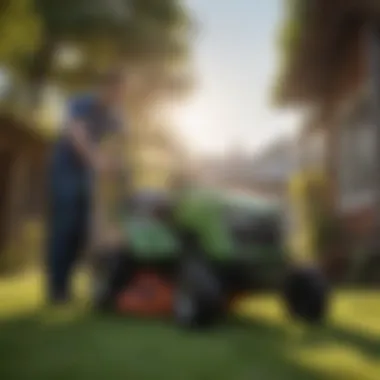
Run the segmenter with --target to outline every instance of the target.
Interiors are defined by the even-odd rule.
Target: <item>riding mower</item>
[[[123,196],[113,198],[113,202],[103,202],[103,221],[105,214],[113,215],[108,220],[108,238],[99,239],[99,235],[104,235],[105,223],[97,230],[98,244],[94,245],[93,301],[95,309],[142,316],[171,316],[181,327],[196,327],[212,325],[225,315],[238,297],[258,289],[271,287],[280,289],[287,308],[292,316],[312,322],[322,320],[325,315],[328,295],[323,276],[314,268],[296,267],[287,255],[282,238],[282,211],[279,205],[262,197],[233,194],[226,191],[218,190],[188,188],[170,192],[147,190],[129,196],[127,202]]]

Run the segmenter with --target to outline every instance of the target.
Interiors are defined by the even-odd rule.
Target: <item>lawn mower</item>
[[[314,266],[296,265],[287,253],[283,241],[283,213],[280,205],[261,196],[244,195],[220,189],[205,189],[192,187],[174,191],[140,190],[126,199],[125,194],[112,192],[112,196],[99,196],[97,218],[102,220],[95,234],[97,242],[93,247],[93,301],[95,309],[142,316],[168,316],[174,318],[177,324],[184,327],[208,326],[213,324],[225,315],[238,297],[259,289],[277,288],[281,291],[286,308],[292,316],[312,322],[321,321],[326,313],[328,294],[326,283],[320,271]],[[103,178],[101,183],[110,185],[114,179],[108,174],[108,178]]]

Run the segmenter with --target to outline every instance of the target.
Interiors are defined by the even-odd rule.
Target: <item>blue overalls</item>
[[[68,138],[63,135],[56,144],[54,148],[49,170],[48,188],[49,200],[47,250],[47,266],[48,296],[51,301],[66,301],[70,296],[69,282],[77,259],[86,242],[91,207],[92,173],[75,150]],[[88,132],[94,142],[98,142],[104,133],[116,126],[115,122],[108,117],[104,110],[96,106],[94,98],[88,97],[82,97],[73,101],[69,110],[70,118],[84,121]]]

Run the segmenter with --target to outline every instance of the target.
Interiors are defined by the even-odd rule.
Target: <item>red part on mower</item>
[[[117,302],[118,310],[123,313],[130,314],[134,314],[140,316],[165,316],[171,314],[173,302],[173,284],[154,273],[143,273],[138,273],[130,284],[120,295]]]

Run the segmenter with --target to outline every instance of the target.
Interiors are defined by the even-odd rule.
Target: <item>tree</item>
[[[22,54],[28,54],[32,53],[39,41],[40,33],[40,25],[36,13],[33,8],[33,4],[32,0],[21,0],[17,1],[7,0],[0,9],[0,33],[3,36],[0,41],[0,60],[4,66],[4,64],[10,67],[16,64],[21,53]]]
[[[61,85],[70,87],[75,83],[77,87],[87,86],[93,82],[94,75],[118,61],[136,66],[142,66],[148,62],[154,67],[155,77],[167,82],[168,77],[162,68],[170,66],[178,58],[187,58],[189,35],[191,24],[180,0],[11,0],[7,0],[7,7],[0,8],[0,30],[10,30],[11,40],[18,36],[18,44],[11,43],[4,46],[0,45],[0,55],[4,63],[14,67],[19,74],[23,75],[35,95],[33,100],[38,100],[44,83],[52,79]],[[62,49],[68,46],[76,51],[81,55],[80,63],[74,67],[61,67],[57,59]],[[17,19],[17,25],[21,23],[22,27],[16,34],[14,27]],[[29,35],[33,36],[28,45]],[[26,19],[31,20],[26,23],[21,22]]]
[[[278,38],[277,42],[279,51],[279,59],[280,63],[278,73],[275,79],[273,89],[273,102],[278,105],[283,102],[282,95],[284,86],[286,86],[287,73],[291,65],[302,37],[302,32],[304,27],[309,21],[309,15],[311,14],[314,1],[310,0],[283,0],[284,16],[284,20],[279,29]]]

